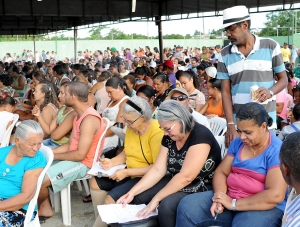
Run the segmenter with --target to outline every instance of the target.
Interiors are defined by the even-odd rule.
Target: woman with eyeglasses
[[[173,85],[171,84],[170,83],[169,78],[165,73],[161,72],[154,75],[153,80],[154,87],[156,92],[156,96],[155,99],[159,106],[164,100],[165,100],[168,95],[168,93],[172,90],[171,86]]]
[[[142,209],[137,215],[139,217],[145,217],[152,211],[158,207],[158,215],[159,225],[165,227],[175,227],[177,207],[181,199],[192,193],[201,192],[212,190],[212,179],[214,171],[221,161],[221,154],[219,145],[212,133],[204,126],[194,121],[192,116],[183,105],[173,100],[167,100],[161,104],[157,114],[157,118],[161,128],[164,132],[164,136],[161,142],[161,146],[159,154],[153,166],[138,183],[119,199],[116,203],[122,203],[124,206],[129,203],[134,203],[144,193],[149,194],[144,199],[144,203],[148,204],[146,208]]]
[[[188,92],[190,101],[189,102],[190,107],[194,109],[195,111],[200,112],[203,107],[204,107],[205,103],[205,97],[203,93],[197,89],[200,85],[200,81],[198,76],[196,76],[194,72],[192,70],[186,71],[181,71],[181,70],[177,72],[176,75],[177,80],[179,80],[183,88]]]
[[[97,210],[97,205],[108,204],[112,204],[114,203],[140,180],[142,176],[146,174],[154,163],[158,155],[160,148],[160,143],[163,136],[163,131],[160,129],[157,121],[152,119],[152,113],[149,104],[142,98],[135,96],[126,101],[123,107],[123,111],[121,117],[127,128],[123,151],[115,157],[111,159],[105,158],[100,162],[100,165],[107,170],[114,166],[126,163],[127,168],[125,169],[117,170],[112,176],[99,178],[97,177],[93,177],[90,182],[91,192],[94,209],[96,217],[96,221],[94,227],[108,226],[102,222]],[[144,198],[148,198],[146,201],[150,200],[149,199],[147,194],[142,194],[133,201],[137,204],[144,203]]]

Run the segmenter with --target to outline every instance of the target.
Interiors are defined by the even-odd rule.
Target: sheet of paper
[[[116,166],[113,167],[108,170],[104,170],[100,165],[98,161],[97,164],[96,162],[88,172],[87,174],[90,175],[97,176],[99,171],[104,176],[109,176],[113,175],[116,171],[120,169],[123,169],[127,166],[124,164]]]
[[[103,221],[109,224],[110,223],[124,223],[132,221],[140,220],[143,218],[137,218],[136,215],[139,211],[146,207],[146,205],[145,204],[137,205],[126,205],[123,209],[122,204],[111,204],[109,205],[101,205],[97,206],[99,214],[101,217],[102,221]],[[157,215],[157,212],[151,212],[146,218]]]

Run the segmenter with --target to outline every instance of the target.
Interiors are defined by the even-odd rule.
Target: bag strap
[[[290,126],[297,132],[299,132],[299,130],[295,125],[291,124]]]

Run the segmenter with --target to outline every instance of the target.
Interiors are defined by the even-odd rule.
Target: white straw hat
[[[242,5],[240,6],[236,6],[223,10],[223,24],[221,28],[219,29],[225,28],[233,24],[238,23],[244,21],[250,20],[251,19],[247,8],[245,8],[247,7]]]

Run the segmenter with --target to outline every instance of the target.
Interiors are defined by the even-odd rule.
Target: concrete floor
[[[85,195],[86,195],[85,192],[84,188],[82,192],[78,191],[77,185],[74,183],[71,187],[71,212],[72,218],[71,227],[92,227],[95,221],[93,208],[92,203],[83,203],[82,200]],[[45,223],[41,224],[41,227],[63,227],[62,216],[61,209],[58,213],[57,211],[54,216],[48,219],[47,219]]]

